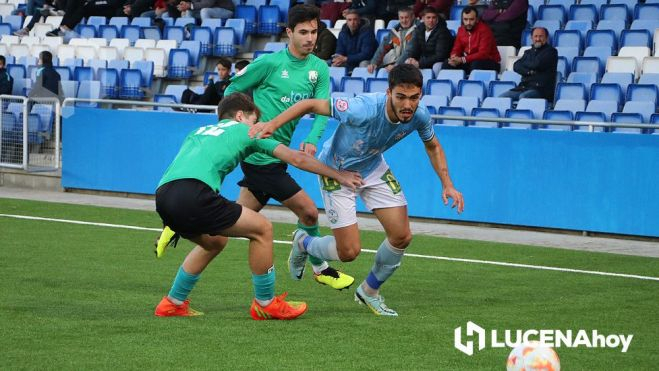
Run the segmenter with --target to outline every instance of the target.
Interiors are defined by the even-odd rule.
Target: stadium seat
[[[606,121],[610,121],[610,117],[612,113],[617,111],[617,102],[613,101],[603,100],[591,100],[588,104],[586,110],[588,112],[599,112],[603,113]]]
[[[625,21],[621,19],[614,19],[610,20],[600,20],[597,25],[596,30],[608,30],[613,31],[616,38],[619,38],[622,32],[626,27]]]
[[[186,16],[188,17],[179,17],[174,20],[174,24],[172,26],[180,27],[184,27],[188,25],[195,25],[196,23],[196,19],[192,17]]]
[[[213,32],[210,28],[206,27],[196,27],[192,29],[191,36],[191,40],[200,42],[200,50],[201,56],[208,56],[212,55]]]
[[[565,58],[567,63],[568,69],[572,66],[573,60],[580,55],[580,49],[577,47],[566,47],[560,46],[556,48],[559,56]]]
[[[247,37],[246,28],[246,20],[242,19],[231,18],[226,20],[225,27],[233,28],[235,37],[234,40],[235,43],[240,46],[244,46],[246,42],[246,35]]]
[[[388,87],[388,79],[385,79],[369,77],[367,78],[366,79],[366,92],[381,92],[383,93],[387,91]]]
[[[288,13],[291,2],[290,0],[270,0],[269,5],[273,6],[277,6],[279,9],[279,20],[284,23],[288,23]]]
[[[620,109],[624,100],[624,96],[621,88],[618,84],[612,83],[597,83],[592,85],[591,89],[590,98],[592,100],[601,100],[614,101],[617,103],[616,110]]]
[[[184,39],[185,41],[185,31],[183,27],[177,26],[168,26],[164,27],[164,38],[170,40],[176,40],[179,45]]]
[[[516,72],[512,71],[504,71],[501,75],[499,79],[501,81],[511,81],[517,84],[521,83],[521,75]],[[491,81],[490,84],[488,85],[491,85]]]
[[[426,85],[426,94],[429,95],[445,96],[449,97],[449,99],[453,98],[455,89],[454,91],[453,81],[446,79],[434,79],[429,81]]]
[[[557,20],[561,22],[561,26],[566,23],[567,19],[567,12],[565,8],[561,5],[540,5],[538,12],[538,20]]]
[[[482,104],[480,108],[485,108],[492,109],[496,110],[499,117],[503,117],[506,110],[512,108],[512,99],[505,97],[486,97]]]
[[[601,29],[587,31],[586,39],[586,47],[595,46],[608,46],[613,50],[617,50],[617,42],[618,38],[613,30]]]
[[[97,34],[99,36],[105,39],[109,42],[115,39],[120,37],[120,33],[117,27],[113,25],[101,25]]]
[[[354,95],[363,93],[365,90],[365,80],[360,77],[352,77],[344,76],[341,80],[341,86],[340,91],[350,94]]]
[[[187,85],[177,84],[171,84],[166,87],[164,94],[167,95],[171,95],[175,97],[176,97],[177,102],[181,103],[180,102],[180,98],[183,92],[184,91],[188,88]]]
[[[506,68],[505,62],[509,56],[515,56],[516,54],[516,50],[514,46],[497,46],[501,59],[502,63],[500,63],[500,73],[505,72]]]
[[[469,116],[474,108],[478,107],[479,103],[477,97],[469,96],[454,96],[451,100],[448,107],[462,109],[465,115]],[[466,122],[462,121],[444,120],[441,124],[447,125],[451,125],[464,126]],[[439,113],[442,114],[442,109],[440,109],[444,107],[440,107]],[[447,112],[443,114],[448,114]]]
[[[466,5],[457,5],[455,4],[451,6],[449,19],[452,20],[461,20],[461,13],[465,6]]]
[[[264,51],[268,51],[277,52],[286,48],[288,43],[284,42],[266,42],[266,43],[263,49]]]
[[[247,5],[239,5],[235,7],[234,16],[238,19],[245,19],[245,28],[244,30],[246,35],[251,35],[257,33],[257,8],[253,6]]]
[[[659,99],[659,91],[656,84],[630,84],[627,90],[626,101],[645,101],[653,103],[656,107]]]
[[[110,41],[109,42],[109,46],[111,47],[115,47],[117,50],[120,57],[123,58],[124,53],[123,52],[124,48],[130,47],[130,40],[121,38],[117,38]]]
[[[71,68],[64,66],[60,67],[54,67],[60,76],[61,81],[62,80],[71,80],[72,74],[72,69],[76,67],[75,66],[71,66]]]
[[[491,81],[493,81],[497,79],[497,75],[496,71],[486,70],[481,70],[475,69],[470,72],[468,80],[475,81],[482,81],[486,87]]]
[[[157,41],[162,39],[163,37],[160,28],[153,26],[151,27],[141,27],[142,36],[143,38]]]
[[[280,20],[279,15],[279,7],[275,6],[270,6],[266,5],[258,7],[258,14],[257,33],[264,35],[278,35],[281,33],[281,29],[279,25]]]
[[[79,45],[75,47],[75,57],[84,61],[97,58],[96,49],[94,46],[88,45]]]
[[[553,42],[554,47],[577,47],[578,51],[583,49],[583,40],[582,36],[580,32],[576,30],[557,30],[554,35]]]
[[[132,46],[138,39],[142,38],[142,32],[140,27],[139,26],[131,25],[123,25],[120,30],[120,34],[121,38],[124,38],[129,40]]]
[[[502,117],[499,112],[496,108],[478,107],[472,108],[472,116],[478,117],[491,118],[498,118]],[[477,120],[475,121],[466,121],[467,126],[481,127],[490,128],[496,128],[500,127],[500,122],[484,121]]]
[[[144,49],[149,48],[155,48],[156,46],[157,40],[151,39],[140,39],[135,42],[134,47],[135,48],[140,48]]]
[[[73,77],[74,75],[74,80],[81,82],[81,81],[90,80],[94,80],[94,72],[92,68],[90,67],[86,67],[80,66],[82,67],[75,67]]]
[[[611,117],[611,122],[618,124],[640,124],[644,123],[643,117],[640,113],[620,112],[614,112]],[[641,128],[625,127],[618,127],[614,126],[610,128],[610,132],[617,133],[641,133],[645,130]]]
[[[131,63],[138,60],[144,60],[144,49],[140,47],[128,47],[123,50],[124,56],[123,54],[123,59]]]
[[[555,94],[555,101],[566,99],[573,100],[588,100],[587,91],[583,83],[577,82],[563,82],[557,84]]]
[[[549,32],[550,38],[549,42],[552,42],[551,38],[554,36],[556,31],[561,29],[564,22],[558,19],[544,19],[540,18],[540,20],[535,21],[533,27],[542,27],[546,28]],[[528,44],[526,45],[530,45],[532,44]]]
[[[141,74],[142,80],[141,86],[144,88],[150,89],[151,87],[154,74],[154,64],[152,61],[140,60],[141,61],[136,61],[131,64],[131,68],[139,70]]]
[[[458,85],[457,94],[459,96],[472,96],[478,98],[478,106],[485,99],[486,93],[485,85],[483,81],[473,80],[461,80]]]
[[[618,57],[633,57],[636,62],[636,74],[638,75],[643,62],[644,58],[650,56],[651,52],[648,47],[638,46],[626,46],[619,49]]]
[[[175,79],[187,79],[191,77],[192,73],[190,68],[191,64],[191,60],[190,55],[188,50],[184,49],[172,49],[169,54],[167,66],[168,70],[167,77]]]
[[[600,64],[600,71],[604,71],[606,64],[607,59],[612,55],[612,49],[607,46],[598,47],[594,46],[586,48],[583,53],[583,57],[596,57]]]
[[[215,30],[214,45],[214,49],[213,54],[216,56],[229,56],[234,57],[237,53],[237,49],[234,43],[235,38],[234,29],[226,27],[222,27]]]
[[[601,83],[614,83],[620,86],[623,93],[627,91],[628,85],[632,83],[634,79],[633,73],[608,72],[604,74],[601,80]]]
[[[113,68],[101,68],[98,72],[98,80],[101,85],[101,89],[100,94],[102,98],[106,98],[113,99],[118,97],[118,91],[117,87],[119,82],[119,74],[117,70]]]
[[[176,49],[177,45],[176,41],[172,40],[159,40],[156,44],[156,48],[159,48],[165,50],[166,55],[170,54],[172,49]]]
[[[525,110],[530,110],[533,114],[533,118],[537,119],[541,119],[544,111],[547,109],[547,100],[540,98],[521,98],[517,104],[516,109]]]
[[[70,80],[60,81],[62,89],[62,95],[66,98],[75,98],[78,87],[78,81]]]
[[[179,104],[178,99],[178,98],[172,95],[161,94],[157,94],[155,95],[154,96],[154,102],[161,103]],[[152,109],[159,111],[174,112],[173,107],[156,106]]]
[[[564,121],[573,121],[575,115],[571,112],[566,110],[561,110],[556,109],[552,110],[546,110],[543,115],[543,120]],[[572,125],[549,124],[545,124],[543,129],[551,130],[568,131],[572,130]]]
[[[589,30],[593,29],[593,24],[591,21],[579,20],[571,20],[566,23],[564,30],[578,31],[581,34],[582,46],[585,41],[587,33]]]
[[[488,87],[488,97],[498,97],[505,92],[516,87],[518,84],[513,81],[491,81]]]
[[[459,81],[465,78],[465,72],[462,70],[440,70],[435,79],[440,80],[450,80],[452,83],[454,89],[457,88]]]
[[[331,66],[330,65],[329,70],[330,77],[332,77],[334,81],[335,85],[334,84],[333,90],[336,91],[340,90],[340,83],[343,77],[347,76],[347,71],[346,67],[339,67]]]
[[[119,73],[124,69],[128,69],[129,67],[129,62],[125,60],[112,60],[108,61],[108,69],[114,69]]]
[[[583,72],[571,72],[568,77],[567,82],[578,83],[582,83],[587,91],[589,91],[592,84],[598,82],[597,74],[593,73]]]
[[[605,123],[609,121],[606,118],[604,113],[600,112],[594,112],[580,111],[575,114],[575,121],[582,123],[573,127],[573,130],[578,131],[590,131],[589,125],[586,124],[590,122],[597,123],[603,122]],[[597,132],[601,132],[606,131],[605,127],[599,126],[593,126],[593,131]]]
[[[510,109],[506,110],[504,117],[506,118],[523,119],[535,119],[532,111],[528,109],[522,109],[518,108],[516,109]],[[507,122],[501,125],[502,128],[525,129],[532,129],[537,127],[537,125],[533,124],[513,122]]]
[[[595,23],[599,22],[598,10],[595,5],[589,4],[572,4],[569,9],[569,20],[588,21]]]
[[[633,30],[644,30],[648,31],[653,34],[658,27],[659,29],[659,19],[639,19],[632,21],[632,24],[630,25],[630,29]]]
[[[594,73],[598,79],[602,76],[604,70],[604,66],[600,63],[600,59],[596,57],[589,57],[585,56],[583,57],[576,57],[573,61],[571,71],[572,73],[577,72]]]
[[[621,34],[620,42],[620,46],[623,47],[635,46],[638,47],[645,47],[652,48],[652,36],[648,30],[644,29],[630,29],[628,30],[623,30]]]
[[[120,82],[119,97],[123,99],[136,100],[141,100],[144,96],[143,92],[141,88],[142,84],[142,75],[140,70],[134,69],[123,69],[120,74]],[[99,87],[100,90],[100,84]]]
[[[195,67],[199,67],[201,60],[201,43],[198,41],[189,40],[185,40],[181,42],[179,48],[182,49],[188,50],[190,56],[191,62],[191,66]]]
[[[101,86],[100,81],[80,81],[76,97],[78,98],[93,99],[101,99]],[[99,103],[83,102],[77,102],[74,104],[78,107],[84,107],[95,108],[99,107]]]
[[[622,4],[615,4],[614,3],[603,5],[600,9],[600,20],[623,20],[628,24],[630,17],[629,12],[626,6]]]
[[[219,78],[219,74],[216,72],[212,72],[208,71],[204,73],[203,82],[204,86],[209,84],[210,79],[212,79],[216,82]]]
[[[648,73],[646,72],[641,75],[638,81],[639,84],[650,84],[659,85],[659,72],[657,73]],[[626,87],[625,86],[624,91],[626,91]],[[659,70],[655,70],[655,71],[659,71]]]
[[[82,38],[93,38],[101,35],[98,32],[96,27],[91,25],[87,25],[79,23],[75,28],[75,32]]]
[[[430,68],[423,68],[425,69],[421,69],[421,71],[423,79],[423,87],[424,85],[424,88],[428,81],[432,80],[434,78],[434,74],[432,69]]]
[[[645,4],[640,4],[636,3],[634,9],[634,19],[659,20],[659,3]]]
[[[102,16],[91,16],[87,18],[86,23],[88,25],[94,26],[98,31],[102,25],[106,25],[107,23],[107,18]]]
[[[262,55],[267,54],[272,54],[272,52],[270,51],[257,50],[253,52],[253,59],[256,59]]]
[[[444,96],[430,95],[423,95],[421,99],[421,103],[420,104],[425,106],[428,107],[433,107],[437,112],[439,108],[439,107],[448,105],[448,97]]]
[[[579,3],[580,4],[593,5],[599,10],[600,9],[602,5],[604,5],[608,3],[608,0],[580,0]]]
[[[218,18],[204,18],[206,19],[202,19],[201,26],[201,27],[205,27],[211,29],[209,30],[213,30],[219,27],[223,27],[224,25],[225,20]],[[183,27],[186,25],[183,25],[179,27]]]

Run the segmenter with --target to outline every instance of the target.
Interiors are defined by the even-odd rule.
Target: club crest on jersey
[[[282,78],[288,79],[289,78],[289,74],[287,70],[283,69],[285,70],[282,70],[281,77]]]
[[[318,71],[314,70],[310,70],[308,73],[308,77],[310,82],[313,84],[314,84],[317,82],[318,78]]]
[[[348,108],[348,104],[347,100],[341,99],[337,99],[335,103],[335,106],[338,111],[343,112],[347,110]]]

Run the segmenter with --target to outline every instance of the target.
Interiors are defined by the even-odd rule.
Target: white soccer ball
[[[560,361],[558,356],[552,348],[542,345],[536,342],[537,343],[524,344],[516,346],[509,355],[507,361],[507,371],[560,371]]]

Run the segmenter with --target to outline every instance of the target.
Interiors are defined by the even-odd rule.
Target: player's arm
[[[328,117],[323,115],[315,115],[310,132],[301,144],[301,149],[311,155],[315,155],[317,144],[324,132],[327,125]],[[314,99],[330,99],[330,89],[329,85],[330,81],[329,72],[328,68],[319,70],[319,74],[318,81],[314,89]]]
[[[312,156],[300,151],[294,151],[284,145],[278,145],[273,152],[274,156],[285,162],[303,170],[328,177],[334,179],[343,185],[352,189],[354,189],[364,184],[359,173],[348,171],[339,171],[327,166],[316,159]]]
[[[464,208],[464,202],[462,194],[456,190],[449,175],[448,167],[444,151],[436,136],[433,136],[431,140],[424,142],[426,153],[429,158],[434,170],[440,179],[443,188],[442,195],[442,200],[446,206],[448,203],[448,198],[453,198],[452,208],[457,208],[458,213],[462,212]]]
[[[270,64],[264,59],[258,58],[248,65],[242,70],[231,78],[231,82],[227,88],[225,89],[224,96],[227,96],[235,92],[246,92],[260,85],[261,83],[270,72],[271,68]]]
[[[266,138],[272,135],[272,133],[286,123],[296,119],[308,113],[314,113],[318,115],[330,116],[330,101],[325,99],[305,99],[295,104],[268,122],[262,122],[250,127],[249,134],[251,138],[260,133],[260,138]]]

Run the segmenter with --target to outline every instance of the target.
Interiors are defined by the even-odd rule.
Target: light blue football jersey
[[[416,131],[423,142],[432,141],[434,134],[431,115],[425,106],[420,105],[411,120],[407,123],[393,123],[387,118],[385,106],[386,102],[386,93],[369,93],[359,95],[353,98],[337,98],[331,100],[331,115],[339,121],[339,125],[330,139],[324,143],[319,159],[324,163],[336,169],[358,171],[364,179],[384,160],[383,153],[412,132]]]

